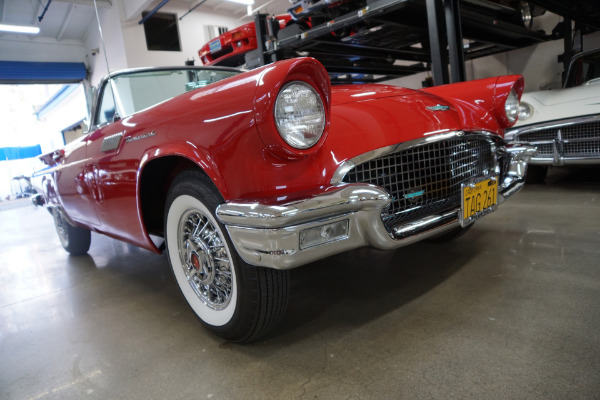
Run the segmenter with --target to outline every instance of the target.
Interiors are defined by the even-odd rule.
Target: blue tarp
[[[40,145],[34,145],[36,146],[22,147],[10,147],[0,148],[0,161],[22,159],[35,157],[42,154]]]

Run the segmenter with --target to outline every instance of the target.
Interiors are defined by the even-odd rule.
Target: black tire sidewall
[[[80,256],[86,254],[90,248],[91,240],[91,233],[88,229],[77,227],[72,225],[62,216],[60,211],[53,209],[52,212],[59,240],[64,249],[70,254],[74,256]],[[66,238],[66,243],[62,240],[58,225],[59,223],[64,227]]]
[[[253,331],[259,310],[257,297],[259,290],[256,274],[256,267],[249,266],[239,256],[228,235],[226,228],[215,216],[215,211],[218,205],[222,204],[224,200],[212,182],[207,176],[200,172],[192,170],[180,173],[172,184],[168,194],[165,209],[165,230],[166,250],[172,272],[178,284],[174,269],[169,250],[169,238],[167,234],[167,221],[172,204],[181,196],[190,196],[195,198],[208,209],[219,228],[222,240],[226,241],[235,277],[236,302],[233,314],[229,322],[222,325],[213,325],[205,321],[187,302],[203,325],[216,334],[231,341],[244,341],[249,333]],[[172,257],[180,257],[177,253]]]

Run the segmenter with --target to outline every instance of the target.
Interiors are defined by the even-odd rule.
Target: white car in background
[[[538,183],[543,181],[550,166],[558,167],[571,165],[600,164],[600,49],[579,54],[572,59],[567,74],[564,89],[523,93],[518,121],[513,128],[506,132],[506,141],[527,142],[537,147],[538,153],[531,160],[526,180],[531,183]]]

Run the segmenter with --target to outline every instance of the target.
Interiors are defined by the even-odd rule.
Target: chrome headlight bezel
[[[323,135],[326,123],[326,117],[325,106],[321,97],[315,88],[303,81],[296,80],[286,83],[279,92],[277,96],[273,110],[274,120],[278,131],[282,139],[291,147],[298,150],[304,150],[309,149],[317,144]]]
[[[505,101],[504,108],[506,117],[508,121],[512,124],[516,122],[518,118],[519,114],[519,107],[520,103],[518,94],[513,87],[508,95]]]

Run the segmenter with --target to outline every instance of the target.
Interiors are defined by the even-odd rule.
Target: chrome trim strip
[[[596,165],[600,164],[600,158],[596,157],[585,158],[581,157],[563,157],[558,164],[554,163],[554,159],[546,157],[535,157],[530,160],[529,165],[548,165],[559,166],[582,165]]]
[[[525,125],[506,130],[506,135],[510,135],[510,137],[517,136],[521,134],[527,133],[538,130],[542,130],[559,128],[567,126],[585,123],[600,121],[600,114],[596,114],[594,115],[581,116],[573,118],[553,121],[542,122],[530,125]]]
[[[459,219],[460,207],[453,210],[439,215],[434,215],[430,216],[398,226],[393,229],[395,239],[403,239],[423,231],[430,229],[432,225],[437,225],[441,222],[452,223],[460,220]]]

